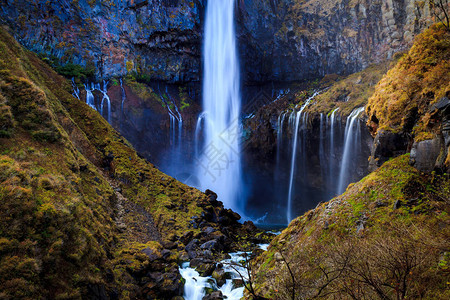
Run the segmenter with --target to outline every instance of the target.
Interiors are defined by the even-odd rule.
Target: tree
[[[429,4],[430,10],[432,15],[448,29],[446,30],[450,30],[450,10],[449,1],[447,0],[429,0]]]

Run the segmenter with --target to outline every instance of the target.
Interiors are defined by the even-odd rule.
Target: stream
[[[220,262],[223,266],[224,271],[229,274],[231,278],[226,280],[225,284],[218,286],[216,280],[210,276],[206,277],[202,277],[195,269],[189,267],[189,262],[183,263],[180,269],[181,276],[185,279],[184,292],[183,296],[185,300],[201,300],[207,293],[207,289],[211,289],[214,291],[220,291],[224,297],[224,299],[231,300],[240,300],[244,295],[244,287],[235,287],[235,281],[240,281],[241,279],[239,272],[246,281],[247,279],[247,272],[245,268],[237,264],[246,259],[245,256],[251,253],[245,252],[236,252],[234,253],[229,253],[230,257],[231,258],[223,260]],[[259,244],[259,248],[266,251],[269,244]],[[233,267],[230,266],[234,263]]]

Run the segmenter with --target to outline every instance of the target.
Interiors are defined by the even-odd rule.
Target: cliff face
[[[373,1],[369,0],[344,1],[338,0],[324,2],[313,0],[302,1],[296,0],[282,0],[280,1],[240,1],[239,21],[245,68],[249,80],[259,81],[272,80],[302,80],[334,73],[343,74],[359,71],[372,63],[376,63],[391,57],[393,53],[407,48],[414,36],[426,26],[428,9],[424,3],[413,0],[398,1],[394,0]]]
[[[12,27],[16,37],[22,44],[36,52],[55,56],[63,62],[71,62],[84,66],[89,65],[97,68],[97,77],[121,76],[132,70],[148,74],[149,78],[170,81],[190,81],[199,79],[200,43],[200,17],[202,13],[202,7],[199,1],[157,0],[152,1],[142,0],[123,0],[101,1],[92,0],[68,1],[6,1],[2,2],[0,14],[2,21]]]
[[[3,0],[0,19],[12,27],[19,41],[33,51],[56,56],[63,62],[71,61],[77,64],[95,67],[98,77],[121,76],[132,70],[145,75],[149,79],[175,82],[186,81],[198,81],[200,77],[202,22],[206,1],[164,0],[58,1],[13,1]],[[372,63],[377,62],[408,46],[415,34],[425,27],[428,13],[425,3],[411,0],[399,1],[388,0],[380,1],[365,0],[357,1],[346,1],[338,0],[325,3],[316,0],[302,1],[294,0],[266,1],[239,1],[237,9],[237,27],[243,69],[246,81],[290,81],[319,77],[329,73],[350,73],[358,71]]]

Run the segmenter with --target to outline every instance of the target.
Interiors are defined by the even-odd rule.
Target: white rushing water
[[[305,125],[307,121],[307,117],[305,114],[302,118],[302,112],[319,93],[315,92],[311,97],[307,99],[298,112],[294,115],[293,120],[295,124],[293,131],[294,135],[294,139],[292,147],[292,153],[290,173],[289,186],[288,192],[287,207],[287,223],[289,224],[292,219],[292,200],[294,181],[295,170],[297,153],[298,135],[300,118]],[[302,151],[304,155],[306,151]],[[290,117],[290,122],[292,122],[291,119]]]
[[[103,96],[101,102],[100,113],[103,117],[103,110],[105,103],[107,107],[107,122],[111,124],[112,115],[111,114],[111,102],[109,97],[107,93],[107,88],[108,82],[104,80],[103,83],[103,87],[99,84],[98,83],[97,89],[101,92]]]
[[[181,276],[185,279],[184,292],[183,297],[187,300],[201,300],[206,294],[205,288],[210,288],[214,290],[221,291],[225,299],[230,300],[238,300],[242,298],[244,294],[244,287],[234,288],[233,280],[241,279],[241,275],[245,279],[247,279],[247,269],[237,265],[240,261],[244,259],[245,252],[229,253],[231,258],[222,261],[223,267],[225,272],[229,273],[231,279],[227,279],[225,283],[219,287],[215,279],[210,276],[206,277],[202,277],[195,269],[189,267],[189,262],[184,263],[180,269]],[[233,264],[233,268],[229,265]]]
[[[357,122],[359,115],[364,111],[364,107],[360,107],[353,110],[347,118],[346,126],[345,131],[345,136],[344,147],[341,165],[339,179],[338,190],[338,194],[342,194],[345,190],[346,186],[350,183],[348,177],[348,173],[350,160],[354,155],[353,151],[356,148],[353,141],[359,141],[357,136],[359,133],[358,126],[355,131],[355,122]]]
[[[330,189],[334,192],[335,192],[335,185],[334,170],[333,166],[335,157],[334,149],[335,151],[335,142],[334,138],[336,129],[335,128],[337,112],[340,108],[336,108],[336,109],[332,111],[330,118],[330,142],[329,151],[330,149],[329,158],[329,175],[328,179],[329,179],[328,185]]]
[[[204,48],[203,105],[204,116],[208,119],[203,123],[204,129],[203,150],[198,159],[197,176],[203,190],[208,189],[215,191],[225,206],[241,213],[243,206],[237,201],[241,183],[240,132],[240,122],[239,118],[241,109],[239,67],[235,34],[234,13],[235,0],[222,0],[220,1],[208,1],[206,12]]]
[[[80,91],[74,80],[73,76],[71,81],[72,85],[73,91],[72,95],[78,99],[79,101],[80,99]]]
[[[94,96],[92,92],[95,88],[93,83],[85,85],[86,95],[86,104],[87,104],[94,109],[97,110],[95,106],[94,97]]]

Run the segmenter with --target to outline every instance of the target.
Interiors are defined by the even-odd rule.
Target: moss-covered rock
[[[383,78],[377,85],[373,96],[369,99],[366,111],[369,118],[367,124],[374,138],[377,134],[403,136],[404,142],[409,146],[405,150],[403,146],[394,150],[401,154],[410,150],[413,142],[418,143],[428,140],[427,144],[436,139],[439,144],[447,133],[445,123],[448,118],[444,106],[437,109],[434,105],[450,96],[450,32],[441,24],[431,26],[417,37],[413,46]],[[390,157],[382,155],[384,148],[392,147],[384,142],[374,146],[381,149],[374,148],[371,160],[371,165],[379,166]],[[450,167],[443,158],[441,163],[437,161],[424,164],[418,163],[418,167],[425,171],[436,168],[442,171],[448,170]],[[448,145],[441,143],[440,150],[442,158],[448,155]],[[423,148],[416,145],[415,149]]]

